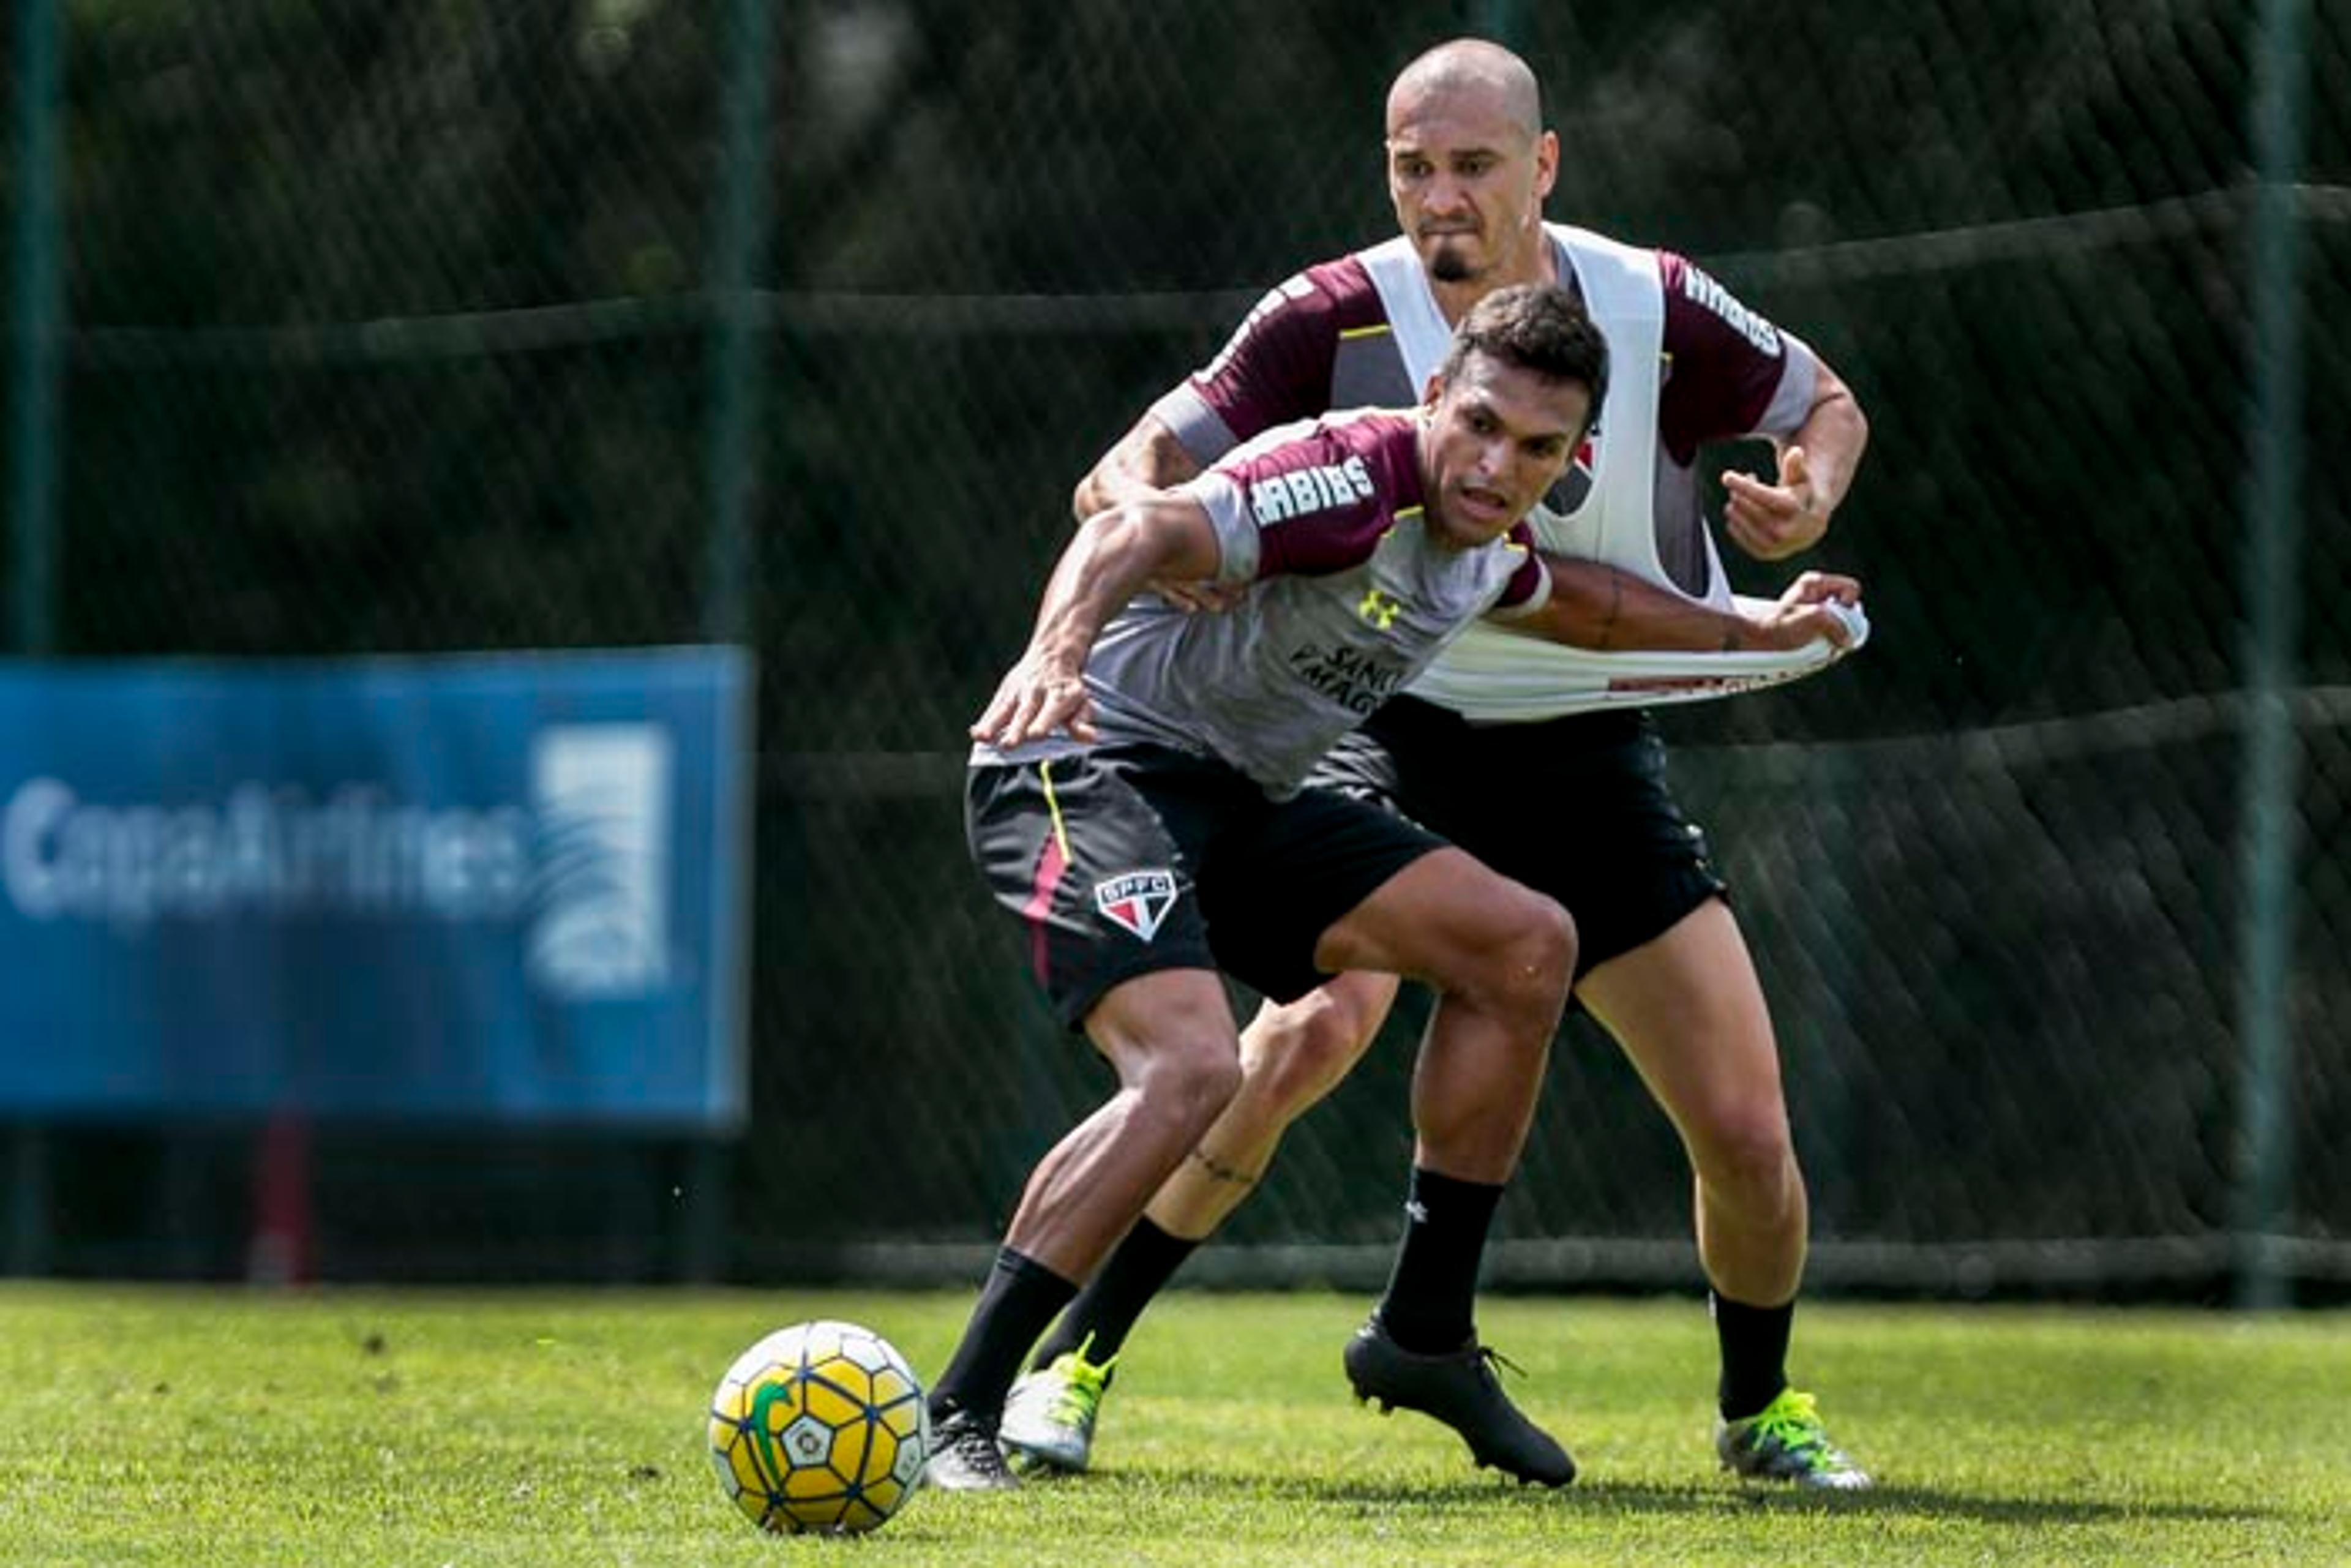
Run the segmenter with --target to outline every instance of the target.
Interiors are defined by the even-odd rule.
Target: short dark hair
[[[1509,286],[1483,297],[1463,318],[1441,368],[1442,378],[1449,384],[1470,352],[1478,352],[1553,381],[1583,383],[1589,391],[1593,421],[1605,396],[1609,357],[1605,341],[1575,292],[1556,284]]]

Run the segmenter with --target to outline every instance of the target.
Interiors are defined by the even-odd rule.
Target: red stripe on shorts
[[[1049,985],[1049,957],[1050,915],[1058,887],[1068,867],[1058,835],[1048,836],[1039,861],[1029,899],[1022,913],[1030,925],[1031,967],[1040,985]]]

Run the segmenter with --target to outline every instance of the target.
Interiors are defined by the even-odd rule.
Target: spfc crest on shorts
[[[1165,869],[1134,871],[1097,883],[1093,897],[1102,915],[1146,943],[1151,941],[1179,894],[1176,876]]]

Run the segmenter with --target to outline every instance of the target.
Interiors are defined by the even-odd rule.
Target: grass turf
[[[843,1317],[881,1330],[926,1375],[945,1362],[969,1301],[962,1293],[246,1291],[16,1283],[0,1286],[0,1564],[770,1564],[782,1561],[903,1565],[1704,1563],[2342,1563],[2351,1558],[2351,1469],[2342,1459],[2351,1375],[2351,1316],[2248,1319],[2156,1312],[1810,1304],[1800,1316],[1796,1374],[1881,1490],[1846,1500],[1747,1490],[1714,1470],[1708,1436],[1712,1337],[1695,1302],[1489,1299],[1482,1332],[1527,1373],[1509,1386],[1575,1451],[1585,1475],[1562,1493],[1518,1490],[1472,1468],[1451,1434],[1409,1414],[1382,1419],[1347,1398],[1337,1353],[1364,1303],[1339,1296],[1173,1294],[1140,1330],[1107,1407],[1093,1475],[991,1497],[922,1493],[878,1534],[860,1540],[762,1538],[722,1499],[701,1448],[705,1401],[734,1354],[771,1327],[803,1317]]]

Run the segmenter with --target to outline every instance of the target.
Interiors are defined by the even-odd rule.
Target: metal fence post
[[[61,0],[24,0],[17,11],[16,116],[17,199],[10,242],[13,277],[9,384],[11,478],[9,487],[11,608],[8,650],[23,656],[44,656],[55,647],[54,568],[57,523],[57,477],[62,414],[60,380],[64,310],[62,226],[58,192],[63,56]],[[28,1275],[47,1272],[50,1255],[49,1141],[38,1125],[14,1125],[8,1133],[9,1211],[5,1272]]]
[[[723,166],[706,287],[711,319],[709,477],[712,529],[705,593],[705,633],[713,642],[747,643],[752,635],[752,530],[760,486],[756,433],[763,410],[761,274],[770,229],[769,162],[772,21],[766,0],[733,0],[728,24],[732,66],[725,86]]]
[[[2253,302],[2244,591],[2247,633],[2243,650],[2250,704],[2241,791],[2237,1020],[2244,1058],[2236,1215],[2236,1301],[2255,1310],[2283,1305],[2290,1292],[2278,1243],[2289,1223],[2293,1155],[2291,988],[2294,921],[2295,796],[2299,750],[2294,707],[2294,651],[2301,590],[2299,486],[2303,450],[2303,317],[2299,273],[2302,235],[2298,182],[2304,151],[2304,0],[2263,0],[2257,19],[2250,134],[2256,160],[2250,281]]]
[[[754,531],[760,492],[759,426],[764,412],[766,344],[761,286],[772,222],[769,189],[774,26],[768,0],[734,0],[728,8],[729,59],[723,107],[723,166],[706,287],[710,310],[708,478],[711,529],[704,603],[705,634],[710,641],[751,645],[755,633]],[[698,1135],[686,1153],[687,1198],[679,1264],[684,1278],[699,1282],[716,1279],[723,1266],[728,1149],[712,1135]]]
[[[1513,50],[1522,49],[1525,46],[1522,7],[1519,0],[1474,0],[1469,7],[1468,30],[1473,34],[1488,37]]]
[[[10,391],[13,616],[10,648],[20,654],[41,655],[54,648],[54,572],[64,298],[61,256],[63,243],[58,189],[62,65],[61,0],[26,0],[18,10],[16,122],[18,195],[11,241],[14,276]]]

